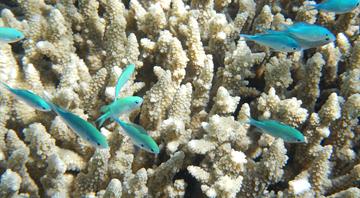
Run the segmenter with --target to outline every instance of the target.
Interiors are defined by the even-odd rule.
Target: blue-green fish
[[[96,122],[99,122],[99,126],[101,127],[105,121],[109,118],[113,118],[111,119],[117,118],[122,114],[131,112],[135,109],[140,107],[143,101],[144,100],[140,97],[136,96],[130,96],[128,97],[120,98],[114,101],[110,104],[102,107],[100,110],[104,114],[97,119]]]
[[[122,98],[118,98],[120,91],[124,84],[128,81],[135,70],[135,65],[133,64],[129,64],[123,71],[119,77],[115,88],[115,96],[114,101],[110,104],[102,107],[100,110],[104,114],[97,119],[96,122],[99,122],[99,127],[101,127],[105,121],[109,118],[118,118],[121,114],[128,113],[141,106],[143,100],[141,97],[135,96],[126,97]]]
[[[257,120],[250,118],[248,123],[261,129],[266,133],[278,138],[282,138],[285,142],[294,143],[305,143],[305,139],[302,133],[296,129],[292,127],[279,122],[274,120]]]
[[[321,46],[335,41],[336,37],[326,28],[321,26],[307,23],[303,22],[299,22],[290,26],[284,25],[282,25],[281,29],[283,30],[279,31],[275,31],[271,30],[267,31],[269,33],[273,33],[273,34],[277,33],[282,34],[280,33],[285,33],[287,34],[298,42],[302,49],[307,49]]]
[[[350,12],[360,5],[360,0],[324,0],[324,1],[318,4],[310,5],[307,6],[312,7],[311,9],[315,9],[329,12],[333,12],[339,14]]]
[[[296,40],[292,38],[286,34],[272,33],[264,33],[266,34],[248,35],[244,34],[240,34],[240,36],[245,38],[246,40],[250,40],[255,42],[261,45],[263,45],[273,49],[276,51],[285,52],[292,52],[301,51],[302,49],[301,47]]]
[[[123,129],[126,135],[128,135],[131,139],[135,145],[147,151],[155,154],[159,154],[160,150],[157,144],[148,134],[142,126],[132,123],[127,123],[117,118],[113,118]]]
[[[11,43],[16,42],[23,39],[25,37],[23,33],[20,31],[16,29],[7,27],[0,27],[0,42],[5,43]]]
[[[129,64],[122,72],[119,78],[118,79],[115,89],[115,101],[119,95],[120,91],[123,86],[130,78],[133,73],[134,73],[135,69],[135,65],[133,64]]]
[[[98,129],[88,122],[80,117],[52,103],[49,98],[45,94],[47,102],[51,107],[51,108],[57,115],[61,117],[64,122],[78,135],[82,138],[89,142],[89,143],[95,147],[104,149],[109,148],[108,143],[106,138]]]
[[[28,90],[22,89],[16,89],[11,87],[5,83],[1,81],[0,82],[1,86],[2,86],[6,89],[19,100],[38,110],[46,112],[49,111],[51,111],[51,108],[45,100],[36,94]]]

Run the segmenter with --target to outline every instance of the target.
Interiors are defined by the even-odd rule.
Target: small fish
[[[286,34],[278,33],[272,34],[274,33],[266,33],[264,34],[252,35],[240,34],[240,36],[245,38],[245,39],[253,41],[257,43],[271,48],[275,50],[275,51],[286,52],[291,52],[302,51],[301,47],[297,42],[297,41]]]
[[[142,126],[132,123],[127,123],[117,118],[113,118],[123,129],[126,135],[128,135],[131,139],[135,145],[147,151],[155,154],[159,154],[160,150],[157,144],[148,134]]]
[[[123,86],[130,78],[133,73],[134,73],[135,69],[135,65],[133,64],[129,64],[122,72],[120,76],[117,81],[117,84],[115,90],[115,101],[119,95],[120,91]]]
[[[339,14],[350,12],[360,5],[360,0],[325,0],[321,3],[312,5],[308,5],[306,6],[311,7],[310,10],[315,9],[324,11],[329,12],[333,12]]]
[[[266,32],[271,33],[285,33],[287,34],[294,39],[299,43],[302,49],[307,49],[321,46],[335,41],[336,37],[326,28],[321,26],[307,23],[303,22],[299,22],[289,26],[285,25],[281,25],[281,31],[276,31],[270,30]]]
[[[5,83],[1,81],[0,80],[0,85],[2,86],[15,96],[18,100],[22,101],[28,105],[40,111],[45,111],[43,112],[51,111],[51,108],[47,102],[42,98],[36,94],[28,90],[22,89],[16,89],[11,87]]]
[[[5,43],[11,43],[16,42],[23,39],[25,37],[23,33],[16,29],[7,27],[0,27],[0,42]]]
[[[109,148],[108,143],[106,138],[98,129],[88,122],[87,121],[72,113],[52,103],[46,93],[45,94],[47,102],[51,107],[51,108],[57,115],[61,117],[64,122],[78,135],[82,138],[89,142],[92,145],[97,148],[101,148],[104,149]]]
[[[110,104],[102,107],[100,111],[104,113],[104,114],[97,119],[96,122],[99,122],[99,126],[101,127],[105,121],[109,118],[113,119],[119,117],[121,114],[128,113],[140,107],[143,102],[143,98],[136,96],[130,96],[128,97],[120,98],[114,101]]]
[[[121,114],[128,113],[141,106],[143,100],[141,97],[135,96],[126,97],[122,98],[118,98],[120,91],[124,84],[128,81],[135,70],[135,65],[133,64],[129,64],[123,71],[119,77],[117,81],[116,87],[115,90],[115,97],[114,101],[110,104],[102,107],[100,110],[104,114],[97,119],[96,122],[99,122],[99,127],[101,127],[105,121],[109,118],[114,118],[112,119],[119,117]]]
[[[296,129],[290,126],[286,125],[274,120],[257,120],[250,118],[248,123],[261,129],[266,133],[278,138],[282,138],[285,142],[294,143],[305,143],[305,139],[302,133]]]

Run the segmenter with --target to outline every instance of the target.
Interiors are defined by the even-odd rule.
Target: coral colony
[[[211,198],[264,197],[327,197],[331,198],[360,197],[360,150],[360,73],[359,0],[292,1],[288,0],[96,0],[10,0],[0,2],[0,193],[0,198],[31,197],[122,197],[127,198],[154,197],[207,197]]]

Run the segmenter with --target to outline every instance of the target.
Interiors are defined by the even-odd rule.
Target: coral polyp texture
[[[15,28],[24,33],[26,38],[16,43],[0,44],[0,80],[15,88],[28,89],[41,96],[45,90],[53,97],[51,101],[95,125],[95,120],[101,115],[100,108],[113,100],[117,79],[128,63],[136,66],[134,74],[121,90],[120,97],[136,95],[144,98],[142,108],[119,118],[128,122],[134,122],[144,127],[161,148],[158,155],[134,148],[134,144],[118,125],[110,120],[100,130],[109,142],[109,149],[96,149],[76,134],[55,113],[38,111],[16,99],[5,89],[0,89],[0,197],[223,197],[360,197],[360,125],[360,67],[359,8],[340,15],[307,8],[316,1],[289,0],[93,0],[12,0],[0,2],[1,15],[0,26]],[[291,24],[301,21],[326,27],[337,37],[335,41],[326,45],[299,52],[288,53],[276,52],[257,44],[239,39],[239,33],[250,34],[261,33],[269,29],[277,30],[283,24]],[[305,137],[306,143],[287,143],[247,124],[250,117],[258,120],[273,119],[298,129]]]

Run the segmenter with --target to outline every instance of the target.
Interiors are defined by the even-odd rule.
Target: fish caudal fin
[[[244,34],[240,34],[240,38],[241,37],[245,38],[245,40],[253,40],[253,37],[255,36]]]
[[[251,125],[255,125],[258,121],[250,117],[247,123]]]
[[[99,127],[101,127],[106,120],[110,117],[110,112],[106,112],[106,113],[99,117],[99,118],[95,121],[99,123]]]
[[[0,81],[0,86],[10,91],[11,91],[12,88],[4,82],[2,81]]]

